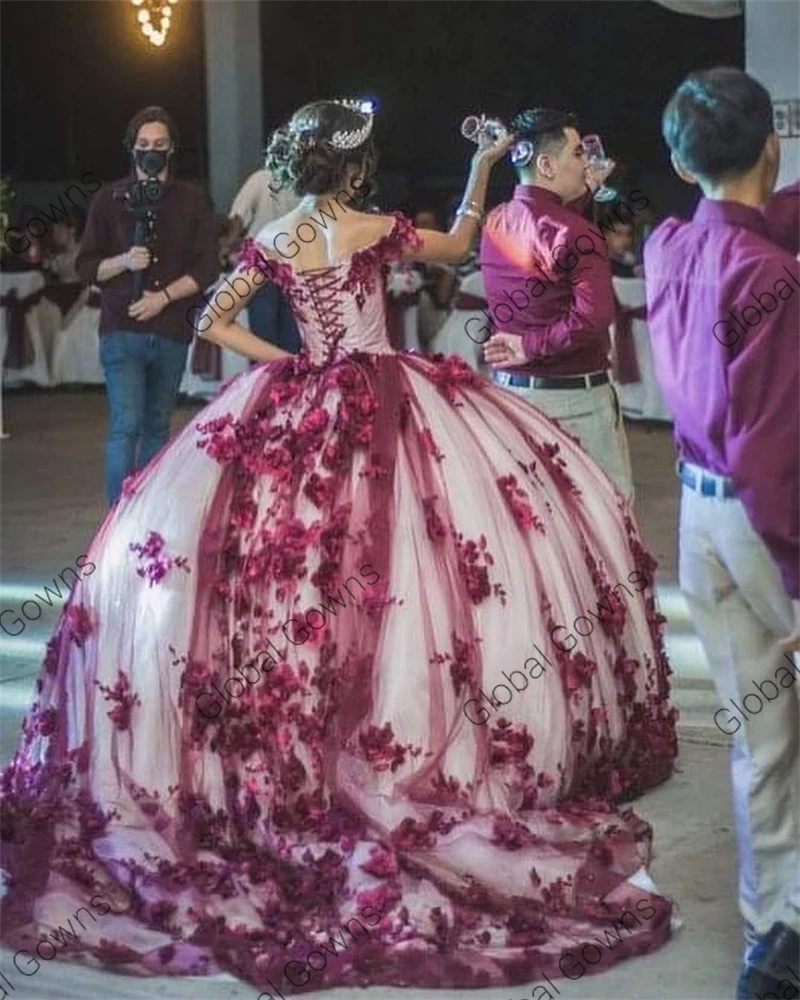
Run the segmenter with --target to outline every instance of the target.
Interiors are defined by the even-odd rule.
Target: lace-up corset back
[[[244,242],[239,258],[239,268],[249,271],[254,265],[273,280],[289,298],[306,350],[313,364],[327,364],[353,353],[393,353],[387,334],[385,311],[385,267],[389,262],[400,258],[406,246],[418,246],[420,242],[411,222],[400,213],[396,213],[391,231],[376,242],[347,256],[344,260],[328,267],[298,272],[289,264],[266,258],[265,248],[250,238]]]

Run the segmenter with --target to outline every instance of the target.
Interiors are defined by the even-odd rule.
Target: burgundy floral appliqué
[[[170,569],[176,567],[188,573],[190,570],[187,558],[180,556],[170,557],[165,551],[165,539],[157,532],[151,530],[145,543],[130,543],[129,547],[131,551],[137,552],[140,561],[144,561],[145,565],[136,568],[137,575],[147,580],[151,587],[161,581]]]

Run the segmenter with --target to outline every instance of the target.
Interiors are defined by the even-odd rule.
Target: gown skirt
[[[600,971],[624,957],[653,950],[670,937],[671,904],[642,873],[651,860],[652,830],[625,803],[671,776],[677,744],[653,569],[625,500],[569,435],[518,397],[481,379],[458,357],[355,353],[324,367],[304,356],[243,371],[146,469],[128,479],[122,499],[101,525],[50,643],[17,754],[2,775],[3,941],[17,950],[16,967],[60,956],[139,975],[235,975],[259,987],[263,1000],[339,985],[397,984],[447,988],[515,984]]]

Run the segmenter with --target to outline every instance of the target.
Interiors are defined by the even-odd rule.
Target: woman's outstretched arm
[[[234,321],[238,314],[255,295],[268,278],[260,265],[252,265],[246,269],[238,269],[231,275],[218,284],[209,297],[213,304],[208,305],[194,326],[198,335],[258,362],[285,360],[295,356],[261,339]],[[226,308],[220,303],[220,299],[231,302]],[[259,273],[262,280],[255,280]],[[225,295],[218,295],[223,290]]]
[[[513,136],[506,136],[496,141],[482,144],[472,158],[470,172],[464,192],[459,212],[449,232],[445,233],[424,229],[416,230],[422,242],[421,246],[407,251],[406,257],[422,261],[459,262],[466,258],[479,231],[485,203],[489,177],[492,168],[502,157],[514,142]]]

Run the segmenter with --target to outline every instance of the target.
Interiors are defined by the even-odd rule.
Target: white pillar
[[[800,5],[794,0],[745,0],[745,28],[746,70],[767,87],[774,103],[800,99]],[[800,134],[790,137],[781,138],[781,170],[778,182],[778,187],[800,178]]]
[[[203,0],[203,14],[206,57],[206,79],[210,190],[217,211],[227,213],[234,197],[245,178],[254,170],[263,165],[264,127],[261,68],[260,7],[258,0]]]

